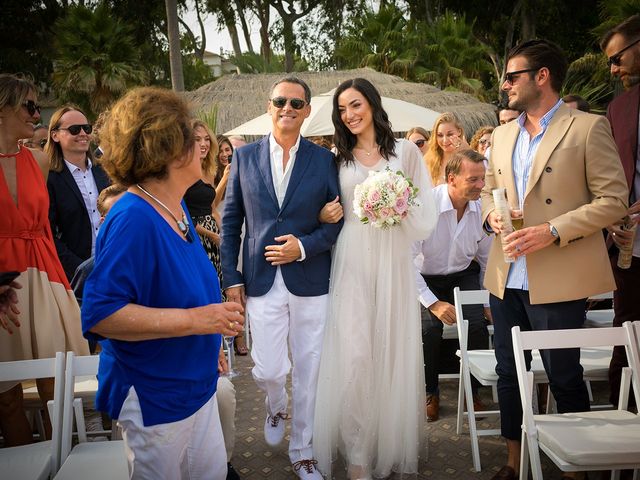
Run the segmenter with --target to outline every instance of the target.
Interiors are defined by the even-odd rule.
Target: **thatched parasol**
[[[479,101],[472,96],[461,92],[442,91],[437,88],[426,84],[407,82],[396,76],[381,73],[368,68],[351,70],[316,72],[297,72],[292,74],[308,82],[314,96],[333,89],[343,81],[355,77],[364,77],[376,86],[382,95],[412,103],[440,112],[450,111],[456,114],[463,123],[467,137],[471,137],[477,128],[483,125],[496,125],[495,107]],[[273,83],[285,75],[281,73],[273,74],[249,74],[227,75],[194,91],[184,93],[185,97],[191,102],[195,110],[208,111],[217,106],[217,133],[228,131],[265,112],[270,90]]]

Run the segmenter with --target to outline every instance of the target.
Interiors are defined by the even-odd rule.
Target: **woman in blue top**
[[[100,230],[96,244],[95,267],[85,286],[82,315],[83,331],[87,338],[100,340],[102,345],[96,406],[117,420],[123,431],[131,478],[221,479],[226,477],[226,458],[216,401],[217,366],[221,335],[232,336],[243,330],[243,307],[236,303],[220,303],[220,289],[216,272],[206,255],[181,200],[187,188],[201,177],[201,164],[195,144],[188,106],[172,91],[149,87],[132,90],[115,104],[101,133],[102,165],[114,182],[128,187],[128,191],[112,209]]]

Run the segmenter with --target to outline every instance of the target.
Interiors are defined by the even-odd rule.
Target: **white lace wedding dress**
[[[344,225],[334,248],[331,273],[329,311],[324,340],[318,385],[313,438],[314,454],[321,472],[330,479],[333,463],[339,451],[354,476],[385,477],[393,471],[408,474],[417,473],[419,456],[426,456],[426,443],[423,438],[425,388],[419,306],[411,257],[411,242],[428,237],[436,221],[435,207],[431,192],[431,182],[418,148],[407,140],[397,140],[395,156],[369,168],[356,161],[339,169],[341,200],[344,210]],[[409,215],[397,226],[384,230],[360,222],[352,210],[355,186],[365,180],[370,170],[383,170],[387,165],[394,171],[401,170],[419,189],[418,196],[420,205],[411,207]]]

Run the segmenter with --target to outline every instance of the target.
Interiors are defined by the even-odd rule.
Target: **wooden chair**
[[[512,329],[513,345],[523,412],[523,423],[520,480],[528,479],[528,460],[535,480],[542,480],[539,449],[543,452],[564,472],[633,469],[640,469],[640,417],[625,410],[629,391],[629,375],[637,398],[640,393],[639,373],[640,365],[632,325],[628,322],[622,327],[612,328],[558,330],[521,332],[519,326]],[[524,351],[539,348],[549,349],[566,348],[602,347],[625,345],[630,366],[624,369],[620,405],[614,410],[542,415],[534,415],[532,407],[533,374],[526,370]]]
[[[94,480],[116,480],[129,478],[127,460],[124,448],[124,444],[122,440],[88,442],[85,426],[82,398],[75,397],[74,390],[77,377],[96,376],[98,367],[99,359],[98,355],[76,357],[72,352],[67,352],[65,373],[64,406],[62,421],[61,454],[61,467],[56,476],[55,480],[74,480],[80,478],[90,478]],[[72,448],[74,418],[77,426],[79,444]]]
[[[52,426],[52,439],[27,445],[0,449],[0,474],[1,478],[27,480],[36,479],[41,480],[48,479],[56,473],[60,464],[61,421],[64,378],[64,353],[58,352],[54,358],[5,362],[0,364],[0,381],[20,382],[24,380],[48,378],[53,377],[55,381],[53,402],[49,402],[50,414]]]

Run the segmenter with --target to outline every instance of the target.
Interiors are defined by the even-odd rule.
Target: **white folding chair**
[[[467,350],[468,338],[468,320],[464,319],[462,305],[483,305],[489,303],[489,291],[483,290],[461,291],[457,286],[454,290],[454,304],[456,312],[458,334],[460,349],[458,353],[460,360],[460,367],[456,432],[459,436],[462,432],[463,418],[467,415],[471,444],[472,456],[474,468],[477,472],[481,471],[478,436],[501,435],[500,429],[478,429],[476,422],[476,414],[473,404],[473,397],[471,389],[471,374],[475,377],[481,385],[496,388],[498,377],[495,371],[496,363],[495,353],[493,349],[479,350]],[[545,384],[548,380],[539,354],[533,354],[532,368],[536,375],[536,381]],[[481,411],[482,417],[499,415],[499,410]],[[463,412],[465,405],[467,412]]]
[[[609,327],[613,326],[613,320],[615,315],[613,309],[590,310],[590,309],[585,312],[585,318],[584,327],[589,328],[596,328]],[[596,295],[589,297],[588,301],[612,299],[613,297],[613,292],[607,292],[607,293]]]
[[[539,449],[543,452],[564,472],[581,471],[635,469],[640,468],[640,416],[625,410],[629,391],[629,373],[637,399],[640,392],[638,353],[633,346],[634,338],[631,324],[627,322],[623,327],[611,328],[538,331],[522,332],[517,326],[512,329],[513,345],[523,411],[522,440],[520,480],[528,479],[528,465],[529,459],[534,480],[542,480]],[[623,385],[620,404],[616,410],[556,414],[534,415],[532,407],[533,375],[525,369],[524,350],[586,347],[590,348],[620,345],[626,346],[630,366],[623,371]]]
[[[54,479],[59,480],[74,480],[80,478],[90,478],[94,480],[116,480],[129,478],[127,462],[123,440],[87,442],[83,409],[82,404],[82,398],[76,398],[74,392],[77,377],[96,376],[98,367],[99,359],[98,355],[76,357],[72,352],[67,352],[65,374],[64,407],[62,423],[61,457],[61,467]],[[72,448],[74,416],[77,427],[79,444]]]
[[[26,480],[37,479],[48,479],[57,472],[60,460],[60,449],[62,406],[64,375],[64,353],[58,352],[54,358],[5,362],[0,364],[0,381],[20,381],[32,379],[54,378],[54,398],[49,410],[52,424],[52,439],[48,441],[43,441],[28,445],[0,449],[0,474],[1,478]]]

